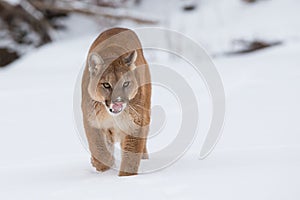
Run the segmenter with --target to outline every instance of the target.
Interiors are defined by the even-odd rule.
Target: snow
[[[204,1],[194,13],[182,14],[179,8],[169,12],[174,18],[162,24],[185,33],[200,42],[213,54],[231,49],[231,38],[257,37],[283,40],[283,45],[249,54],[232,57],[215,57],[214,62],[223,80],[227,101],[226,122],[222,137],[211,156],[204,160],[198,159],[202,142],[209,124],[210,109],[208,96],[202,81],[198,88],[200,103],[199,108],[201,125],[198,137],[189,150],[182,158],[169,167],[152,173],[131,177],[118,177],[116,171],[112,170],[97,174],[90,164],[89,155],[81,143],[73,121],[73,93],[78,74],[83,65],[90,44],[101,30],[96,24],[84,18],[72,17],[69,22],[73,35],[57,34],[57,41],[30,52],[10,66],[0,70],[0,121],[1,129],[0,152],[0,199],[7,199],[173,199],[244,199],[279,200],[283,199],[298,200],[300,196],[299,186],[300,182],[300,129],[299,124],[300,102],[300,63],[299,54],[300,50],[297,6],[299,2],[294,0],[263,1],[252,5],[247,5],[233,1]],[[156,151],[172,140],[173,135],[168,132],[149,142],[149,151]],[[178,67],[179,63],[168,60],[168,56],[153,54],[149,51],[146,56],[150,62],[165,62]],[[154,89],[153,102],[166,101],[168,94],[164,94],[158,89]],[[141,6],[140,11],[148,9],[156,3],[146,1]],[[134,27],[134,25],[125,21],[120,25]],[[77,22],[85,26],[81,29],[73,24]],[[192,77],[190,83],[200,84]],[[205,18],[198,20],[200,16],[213,16]],[[213,18],[217,12],[221,17]],[[185,76],[189,76],[191,72],[187,71]],[[264,16],[264,24],[260,21]]]

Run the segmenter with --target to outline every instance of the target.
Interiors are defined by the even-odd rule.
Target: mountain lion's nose
[[[121,97],[117,97],[116,99],[111,102],[114,103],[123,102],[123,99]]]

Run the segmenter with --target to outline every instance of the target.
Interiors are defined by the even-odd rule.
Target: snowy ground
[[[0,152],[0,199],[141,199],[222,199],[244,199],[279,200],[283,199],[298,200],[300,196],[300,128],[298,124],[300,109],[300,63],[299,54],[300,50],[298,16],[295,10],[300,2],[293,0],[265,1],[251,6],[250,10],[245,10],[246,16],[255,11],[254,17],[241,19],[239,15],[244,12],[245,6],[232,2],[225,7],[225,1],[219,4],[207,2],[195,13],[182,16],[179,24],[174,21],[164,22],[166,26],[179,30],[201,42],[213,53],[218,53],[216,37],[223,50],[230,49],[230,37],[243,37],[250,36],[285,40],[283,45],[246,55],[233,57],[217,57],[214,61],[223,80],[227,99],[227,117],[222,138],[211,156],[204,160],[198,160],[199,153],[203,136],[199,136],[187,154],[172,166],[158,172],[132,177],[117,177],[117,172],[112,170],[104,173],[96,173],[89,163],[89,155],[82,146],[74,128],[73,117],[73,92],[76,79],[85,58],[88,47],[98,32],[93,23],[86,23],[85,19],[72,18],[91,30],[87,33],[72,25],[72,30],[80,32],[80,36],[75,34],[67,38],[58,34],[58,41],[29,53],[14,64],[0,71],[0,121],[1,129]],[[217,12],[213,10],[214,5],[222,10],[222,28],[218,29],[216,21],[212,20],[211,29],[208,30],[209,19],[196,20],[197,16]],[[263,22],[273,22],[268,26],[263,24],[259,17],[266,16],[265,10],[278,20],[284,27],[276,32],[275,20],[268,15]],[[192,19],[204,29],[201,35],[197,34],[195,26],[183,23],[186,18]],[[210,110],[204,108],[209,102],[203,101],[203,112],[201,116],[209,116]],[[204,120],[200,133],[205,132],[209,120]],[[217,33],[209,34],[217,29],[224,35],[218,37]],[[150,150],[156,146],[150,142]],[[144,10],[148,5],[142,5]],[[275,14],[283,12],[281,16]],[[181,17],[173,13],[178,19]]]

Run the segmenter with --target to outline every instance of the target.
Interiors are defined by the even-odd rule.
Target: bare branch
[[[33,0],[29,0],[30,3],[39,10],[43,11],[48,10],[50,10],[58,12],[64,12],[69,13],[74,12],[89,15],[95,15],[102,16],[107,18],[111,18],[119,20],[127,19],[128,20],[134,21],[138,23],[150,24],[154,24],[158,23],[158,20],[154,20],[149,18],[150,17],[144,17],[142,13],[139,13],[131,11],[127,9],[121,8],[111,8],[98,6],[84,3],[77,1],[72,2],[68,1],[59,1],[56,3],[46,3],[41,1]]]

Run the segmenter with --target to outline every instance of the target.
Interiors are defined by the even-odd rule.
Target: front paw
[[[95,158],[93,156],[91,159],[92,166],[95,167],[97,171],[103,172],[111,168],[109,167],[111,166],[108,166],[102,163]]]
[[[120,171],[118,175],[119,176],[131,176],[139,174],[137,173],[132,173],[121,171]]]

